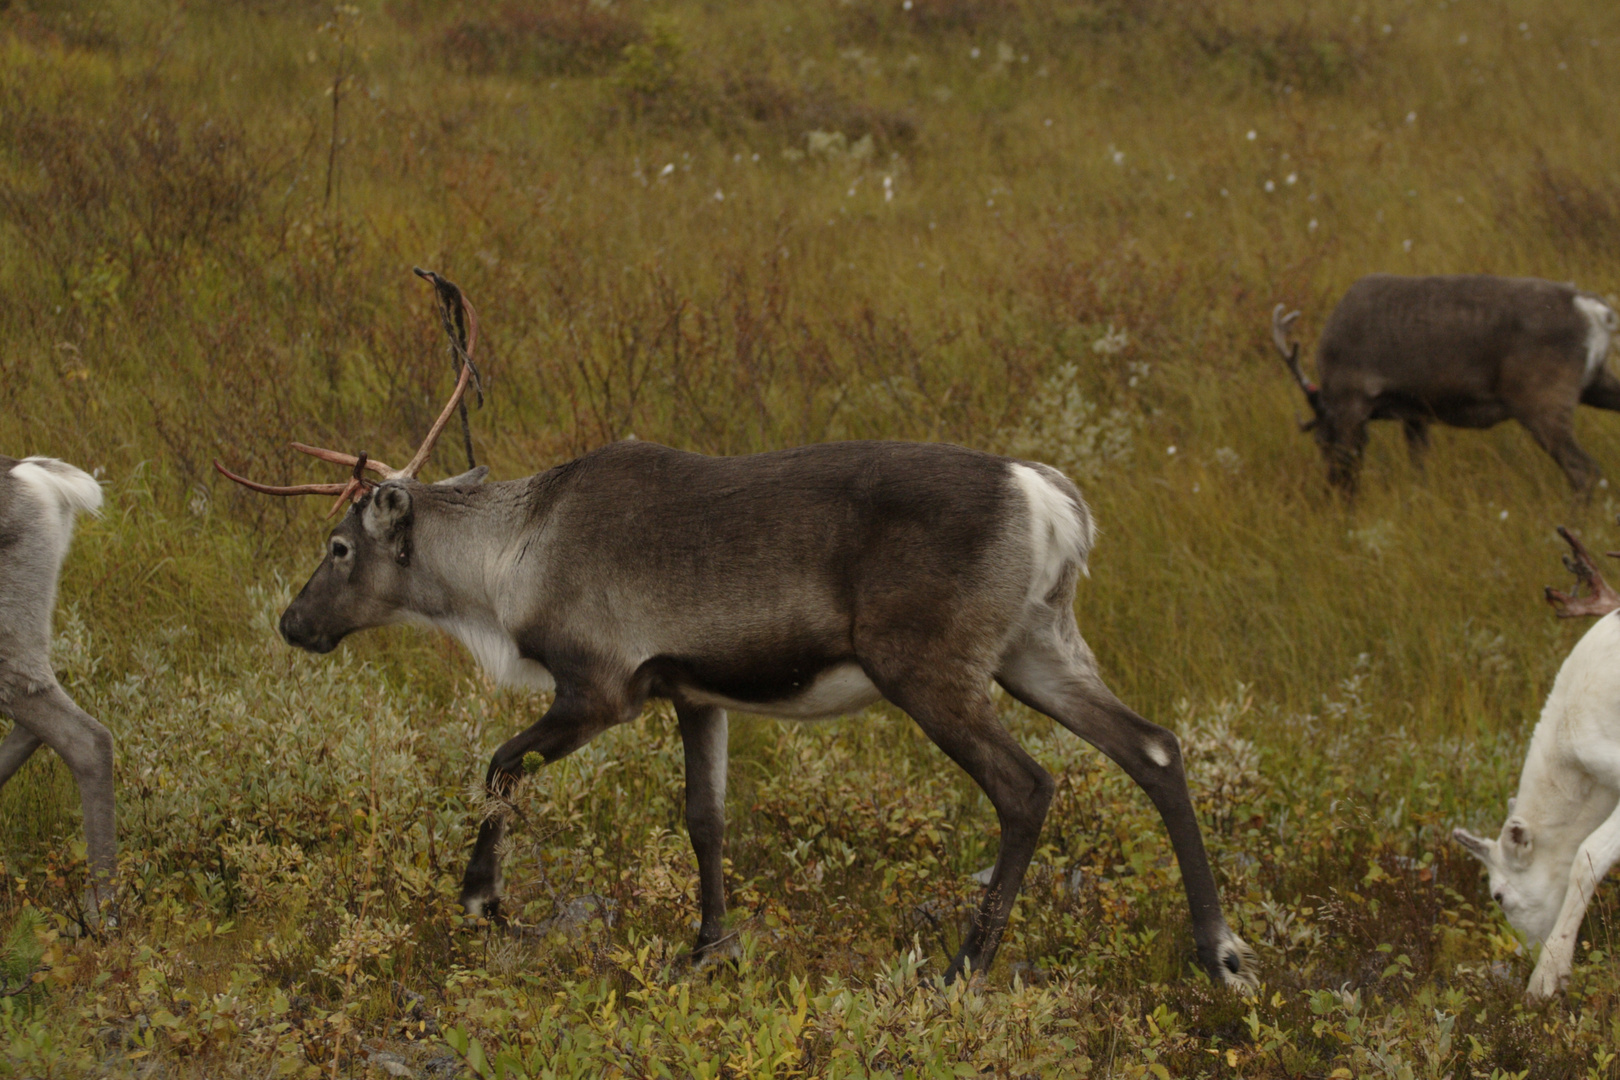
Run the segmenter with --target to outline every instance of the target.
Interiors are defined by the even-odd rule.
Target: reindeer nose
[[[290,607],[282,616],[279,622],[279,631],[286,642],[291,645],[306,649],[310,647],[310,632],[304,621]]]
[[[1503,891],[1499,890],[1493,893],[1493,898],[1499,905],[1503,903],[1504,899],[1504,895]]]

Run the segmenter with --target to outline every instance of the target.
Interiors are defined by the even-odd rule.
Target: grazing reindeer
[[[636,718],[651,696],[673,701],[685,752],[687,825],[699,868],[701,920],[693,958],[711,954],[725,940],[722,859],[728,709],[801,720],[851,713],[883,697],[902,708],[988,794],[1002,827],[1001,846],[985,896],[947,978],[991,964],[1053,796],[1054,781],[1002,726],[990,694],[991,681],[1100,748],[1141,784],[1162,815],[1182,871],[1199,959],[1218,982],[1253,985],[1255,956],[1226,926],[1173,734],[1130,711],[1104,684],[1073,617],[1073,596],[1095,536],[1091,515],[1074,484],[1052,468],[949,445],[867,442],[828,444],[734,458],[709,457],[642,442],[620,442],[525,480],[484,484],[470,474],[430,485],[352,456],[310,448],[318,457],[379,471],[329,538],[325,559],[280,619],[288,643],[324,654],[355,630],[401,621],[437,626],[460,640],[490,675],[506,683],[555,689],[554,702],[539,721],[498,748],[487,772],[488,793],[503,800],[521,778],[526,754],[555,762],[607,729]],[[463,879],[461,902],[472,915],[500,916],[502,814],[483,822]]]
[[[79,787],[87,844],[89,874],[85,895],[85,913],[92,926],[103,918],[103,905],[113,900],[116,876],[112,735],[105,727],[78,708],[57,683],[50,664],[51,622],[59,573],[70,544],[77,513],[98,513],[103,499],[100,485],[82,470],[51,458],[30,457],[20,461],[0,455],[0,712],[15,723],[0,745],[0,786],[4,785],[42,743],[54,749],[68,765]]]
[[[1327,462],[1330,482],[1348,495],[1354,492],[1370,420],[1400,420],[1414,465],[1422,465],[1432,421],[1463,428],[1487,428],[1508,419],[1516,419],[1557,462],[1578,494],[1585,495],[1597,478],[1597,466],[1574,440],[1573,417],[1577,403],[1620,411],[1620,382],[1604,366],[1611,340],[1620,327],[1620,316],[1601,299],[1570,286],[1531,278],[1505,278],[1482,275],[1419,277],[1372,275],[1356,280],[1333,310],[1317,346],[1316,364],[1320,387],[1306,379],[1298,363],[1299,345],[1287,339],[1299,312],[1283,315],[1283,304],[1273,310],[1273,341],[1314,412],[1301,430],[1312,430]]]
[[[1570,596],[1549,588],[1546,594],[1561,616],[1602,615],[1571,651],[1557,676],[1531,740],[1516,797],[1508,801],[1509,817],[1496,840],[1483,839],[1459,828],[1452,836],[1488,867],[1492,894],[1511,924],[1544,947],[1526,990],[1532,1000],[1555,994],[1571,973],[1576,942],[1586,910],[1600,882],[1620,857],[1620,651],[1620,597],[1603,581],[1585,548],[1566,529],[1559,530],[1574,551],[1565,563],[1591,591],[1590,597]]]

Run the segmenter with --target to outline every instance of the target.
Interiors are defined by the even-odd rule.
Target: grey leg
[[[882,642],[883,656],[861,658],[869,676],[887,698],[905,711],[942,750],[977,782],[993,804],[1002,830],[1000,846],[989,883],[966,939],[944,975],[950,983],[969,967],[975,972],[985,971],[993,961],[1028,866],[1056,786],[1049,774],[1017,744],[1000,722],[988,693],[988,676],[978,679],[963,665],[953,673],[951,664],[931,658],[926,672],[917,669],[916,658],[928,655],[923,641],[908,649],[903,639]]]
[[[1164,820],[1182,873],[1199,959],[1219,983],[1254,986],[1255,958],[1252,950],[1228,929],[1184,775],[1178,740],[1171,732],[1144,719],[1120,702],[1096,675],[1094,661],[1071,621],[1065,627],[1061,613],[1051,628],[1033,632],[1007,656],[997,678],[1016,699],[1054,719],[1110,757],[1147,793]]]
[[[41,744],[40,740],[34,736],[28,729],[19,724],[12,728],[0,745],[0,788],[6,783]]]
[[[500,746],[492,760],[486,776],[486,789],[491,796],[505,799],[515,788],[523,773],[522,759],[530,752],[538,753],[549,764],[588,743],[597,734],[623,719],[622,712],[584,689],[560,689],[552,705],[538,722]],[[460,901],[467,914],[499,920],[502,885],[501,844],[507,826],[507,814],[499,811],[482,822],[463,879]]]
[[[1429,426],[1425,420],[1404,420],[1402,425],[1412,467],[1420,473],[1424,472],[1427,453],[1430,447]]]
[[[101,902],[113,899],[117,874],[112,733],[80,709],[58,685],[33,694],[14,694],[5,707],[25,735],[19,739],[15,729],[0,746],[0,766],[8,777],[34,747],[23,748],[28,738],[44,743],[59,754],[67,764],[79,787],[86,835],[90,883],[87,892],[87,907],[93,918],[98,914]]]
[[[686,821],[699,872],[701,904],[701,924],[692,957],[700,958],[722,938],[726,906],[723,881],[723,845],[726,825],[724,808],[727,768],[728,718],[723,708],[697,707],[677,703],[676,708],[684,748],[686,787]]]

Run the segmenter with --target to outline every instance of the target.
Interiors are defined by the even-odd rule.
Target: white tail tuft
[[[1057,585],[1067,565],[1074,562],[1083,573],[1087,573],[1087,559],[1095,538],[1095,528],[1090,513],[1073,488],[1061,474],[1047,466],[1017,463],[1011,466],[1013,478],[1027,499],[1030,511],[1035,573],[1029,593],[1032,600],[1044,600]]]
[[[84,471],[56,459],[41,457],[28,457],[12,468],[10,475],[33,491],[43,502],[65,514],[85,513],[99,515],[103,500],[103,494],[100,484]]]
[[[1588,322],[1586,378],[1589,383],[1605,361],[1612,339],[1620,329],[1620,316],[1609,306],[1596,298],[1578,294],[1573,301],[1575,306]]]

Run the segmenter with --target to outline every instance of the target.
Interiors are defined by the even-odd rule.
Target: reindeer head
[[[407,478],[386,481],[362,496],[328,538],[325,557],[299,594],[283,613],[278,628],[288,644],[316,653],[330,652],[346,635],[359,630],[406,621],[445,606],[441,598],[433,595],[436,583],[412,572],[412,539],[416,501],[424,487],[462,486],[480,483],[488,473],[487,467],[481,467],[427,486]]]
[[[1453,830],[1452,838],[1483,863],[1488,871],[1492,896],[1501,907],[1510,924],[1537,942],[1544,941],[1553,928],[1562,907],[1568,879],[1568,867],[1545,850],[1546,844],[1538,852],[1535,833],[1529,822],[1514,814],[1514,800],[1509,800],[1509,817],[1497,839],[1484,839],[1460,828]]]
[[[325,557],[300,594],[281,616],[280,631],[289,644],[318,653],[330,652],[350,632],[405,620],[415,613],[433,610],[431,597],[419,595],[424,587],[409,574],[414,499],[423,486],[415,479],[456,409],[465,409],[463,399],[477,372],[471,357],[477,341],[477,315],[458,288],[430,271],[415,271],[435,286],[442,318],[460,369],[455,389],[408,465],[396,470],[361,453],[357,456],[293,442],[293,448],[325,461],[352,466],[352,477],[342,484],[313,484],[281,487],[258,484],[232,472],[216,459],[215,468],[226,477],[257,492],[283,496],[310,494],[337,495],[332,513],[349,504],[350,510],[328,538]],[[489,470],[475,466],[468,472],[438,483],[446,485],[462,485],[480,482]],[[381,475],[381,482],[366,476],[367,471]]]

